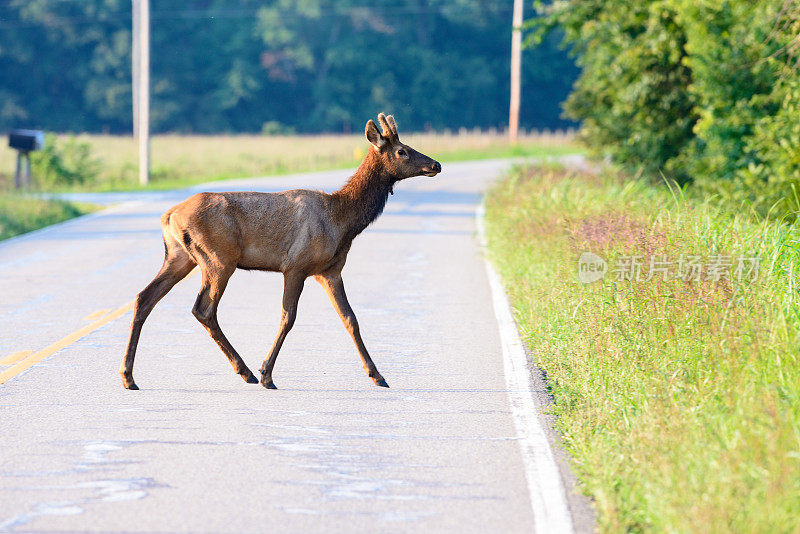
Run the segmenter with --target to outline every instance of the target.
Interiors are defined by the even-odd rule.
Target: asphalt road
[[[199,276],[190,276],[161,301],[144,326],[134,372],[140,391],[125,391],[117,372],[130,328],[130,300],[155,276],[163,256],[158,216],[193,191],[97,197],[94,201],[125,201],[107,210],[0,244],[0,415],[0,531],[263,532],[403,532],[533,532],[536,525],[521,444],[510,401],[492,295],[476,234],[475,210],[486,187],[509,163],[493,161],[447,165],[437,178],[415,178],[398,185],[382,217],[354,242],[343,277],[367,347],[391,389],[375,387],[362,369],[354,346],[319,285],[307,280],[296,322],[281,352],[273,375],[278,391],[244,383],[190,311],[200,284]],[[252,370],[257,371],[274,337],[279,320],[282,277],[273,273],[236,271],[219,308],[220,325]],[[340,171],[264,179],[242,180],[209,185],[204,190],[277,190],[299,187],[335,190],[349,173]],[[575,531],[591,528],[584,502],[572,495],[570,477],[560,464]]]

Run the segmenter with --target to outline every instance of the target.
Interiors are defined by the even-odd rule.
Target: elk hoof
[[[127,379],[123,378],[123,384],[126,389],[131,390],[139,390],[139,388],[133,380],[134,379]]]
[[[259,380],[250,372],[251,373],[239,375],[248,383],[251,384],[255,384],[259,383]]]
[[[264,388],[269,389],[277,389],[277,388],[271,378],[264,375],[262,375],[261,381],[260,381]]]
[[[120,370],[119,374],[121,376],[124,388],[131,390],[139,390],[138,386],[136,385],[132,376],[132,373],[124,371],[125,370]]]
[[[374,383],[378,386],[388,388],[390,387],[383,377],[377,377],[379,378],[373,378]]]

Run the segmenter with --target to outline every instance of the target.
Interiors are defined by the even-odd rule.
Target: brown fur
[[[202,271],[202,286],[192,311],[228,358],[235,371],[248,382],[258,382],[221,330],[217,321],[217,307],[230,277],[237,268],[281,272],[284,277],[283,310],[278,334],[261,369],[261,384],[273,389],[272,373],[279,350],[295,319],[298,301],[306,278],[312,275],[325,288],[335,309],[354,340],[365,369],[376,384],[388,387],[372,361],[362,341],[356,317],[347,300],[341,275],[352,240],[380,215],[395,183],[406,178],[422,175],[433,176],[442,170],[439,163],[400,142],[393,116],[379,114],[382,135],[372,120],[367,123],[365,133],[372,146],[356,172],[339,191],[330,194],[302,189],[273,193],[199,193],[167,211],[161,219],[165,248],[165,260],[157,276],[137,297],[128,347],[120,372],[125,388],[138,389],[131,374],[137,345],[143,323],[157,302],[197,265]]]

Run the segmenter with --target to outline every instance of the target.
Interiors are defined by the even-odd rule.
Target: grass
[[[10,193],[0,193],[0,240],[5,239],[94,211],[94,207],[89,205],[71,203],[58,200],[47,200],[32,196]]]
[[[726,212],[708,202],[635,181],[623,181],[612,174],[596,175],[536,167],[515,170],[487,196],[487,228],[492,258],[505,280],[521,332],[536,363],[545,371],[555,400],[554,413],[584,491],[593,498],[602,532],[798,532],[800,509],[800,303],[797,274],[800,263],[800,227],[776,221],[760,220],[750,214]],[[659,254],[676,259],[682,254],[702,256],[705,265],[713,255],[759,257],[758,278],[687,281],[658,275],[647,282],[648,259]],[[592,251],[606,260],[610,268],[602,280],[585,285],[578,281],[578,256]],[[617,280],[615,269],[631,255],[643,256],[643,281]]]
[[[362,134],[354,135],[264,136],[253,135],[203,136],[162,135],[151,138],[151,189],[163,189],[182,187],[208,181],[241,177],[260,176],[353,167],[363,158],[368,145]],[[503,157],[556,155],[579,152],[568,134],[530,134],[521,136],[517,146],[511,147],[503,134],[465,132],[457,134],[411,134],[403,137],[404,142],[443,162]],[[138,189],[138,151],[136,142],[131,136],[80,135],[77,139],[90,145],[92,154],[99,159],[100,175],[95,182],[73,187],[78,189],[103,191]],[[9,183],[15,166],[15,153],[7,147],[0,145],[0,185]]]
[[[162,135],[153,137],[151,143],[151,181],[147,189],[166,189],[179,188],[209,181],[243,177],[273,175],[320,170],[354,167],[361,161],[368,146],[366,140],[360,135],[267,136],[247,135],[203,136]],[[517,146],[510,146],[503,134],[464,131],[457,134],[411,134],[403,137],[405,142],[444,162],[521,156],[525,157],[558,155],[579,152],[570,135],[559,133],[521,135]],[[0,143],[0,240],[85,213],[94,208],[14,194],[11,189],[17,153]],[[57,191],[104,191],[141,189],[138,180],[138,146],[131,136],[79,135],[75,141],[88,144],[99,174],[95,180],[80,184],[50,188]],[[68,136],[57,137],[58,146],[65,147]]]

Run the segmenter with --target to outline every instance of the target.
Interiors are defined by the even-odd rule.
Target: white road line
[[[493,305],[501,340],[506,383],[513,417],[517,431],[527,479],[536,532],[540,534],[561,533],[573,533],[573,526],[563,482],[539,418],[539,412],[531,392],[531,383],[526,356],[501,279],[486,256],[487,243],[484,225],[485,206],[482,202],[476,210],[476,221],[479,239],[492,295]]]

